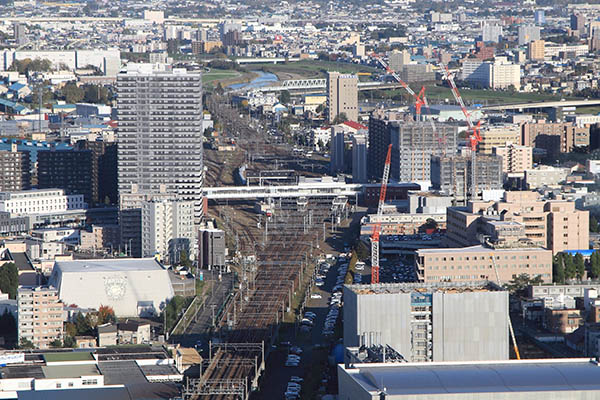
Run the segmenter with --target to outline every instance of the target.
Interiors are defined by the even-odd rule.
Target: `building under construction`
[[[431,156],[449,154],[455,154],[457,146],[457,127],[447,124],[436,124],[435,129],[432,124],[423,122],[393,122],[391,126],[390,140],[392,144],[391,178],[399,182],[406,182],[429,181]]]
[[[438,156],[433,156],[431,160],[431,182],[434,189],[439,190],[453,197],[458,204],[464,204],[471,194],[479,195],[482,190],[489,190],[502,189],[503,182],[502,159],[500,156],[476,154],[475,169],[472,168],[472,157],[464,155]],[[475,170],[475,178],[472,177],[473,170]],[[474,183],[474,191],[472,187]]]
[[[390,346],[409,362],[507,360],[509,356],[509,327],[508,292],[490,282],[468,283],[440,283],[433,284],[413,283],[358,285],[347,285],[344,289],[344,347],[373,346]]]

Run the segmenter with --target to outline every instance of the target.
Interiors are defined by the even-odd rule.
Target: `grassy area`
[[[203,83],[213,82],[213,81],[230,79],[239,77],[241,75],[238,71],[230,70],[220,70],[214,69],[209,72],[203,73],[202,78]]]
[[[303,61],[291,62],[283,64],[255,64],[251,67],[256,70],[262,70],[267,72],[271,72],[285,79],[290,78],[286,74],[298,75],[299,77],[310,78],[315,78],[324,77],[326,71],[337,71],[343,73],[372,72],[378,71],[376,68],[360,65],[341,62],[336,62],[316,60],[301,60]]]
[[[344,283],[347,284],[352,284],[353,282],[354,277],[356,273],[356,264],[358,260],[358,258],[355,252],[353,250],[352,254],[346,274]]]
[[[575,113],[578,114],[593,114],[595,115],[600,114],[600,106],[594,106],[590,107],[577,107]]]

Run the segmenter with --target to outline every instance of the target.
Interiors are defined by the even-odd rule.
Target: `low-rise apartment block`
[[[478,245],[464,248],[421,249],[417,251],[416,263],[417,269],[417,274],[419,281],[427,283],[444,282],[473,282],[485,280],[496,281],[507,283],[519,275],[525,273],[532,277],[539,276],[546,282],[552,282],[552,251],[537,247],[511,248],[494,248]]]
[[[59,299],[57,290],[53,287],[49,286],[39,286],[37,287],[22,287],[18,289],[17,301],[18,309],[18,340],[20,344],[24,339],[32,343],[34,347],[44,349],[50,347],[50,343],[55,340],[62,340],[63,334],[63,304]]]

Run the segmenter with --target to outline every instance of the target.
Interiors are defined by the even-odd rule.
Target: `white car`
[[[303,382],[303,378],[302,378],[298,376],[291,376],[290,381],[293,382],[297,383],[301,383]]]
[[[297,367],[299,366],[299,362],[297,361],[288,360],[285,364],[286,367]]]
[[[322,297],[322,295],[318,293],[312,293],[310,297],[312,298],[310,299],[321,299]]]

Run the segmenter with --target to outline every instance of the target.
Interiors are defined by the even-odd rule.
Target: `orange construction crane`
[[[377,214],[378,218],[373,230],[371,237],[371,283],[379,283],[379,239],[381,227],[381,218],[383,211],[389,177],[391,162],[391,158],[392,144],[389,144],[381,183]]]
[[[470,132],[469,137],[469,146],[471,150],[472,163],[471,168],[471,198],[475,197],[477,193],[476,166],[475,168],[476,160],[476,155],[477,145],[482,139],[480,133],[481,120],[475,125],[473,123],[471,115],[468,111],[460,94],[452,76],[449,71],[448,67],[441,63],[441,67],[444,72],[446,78],[450,84],[453,95],[455,99],[459,104],[467,122],[468,128]]]

